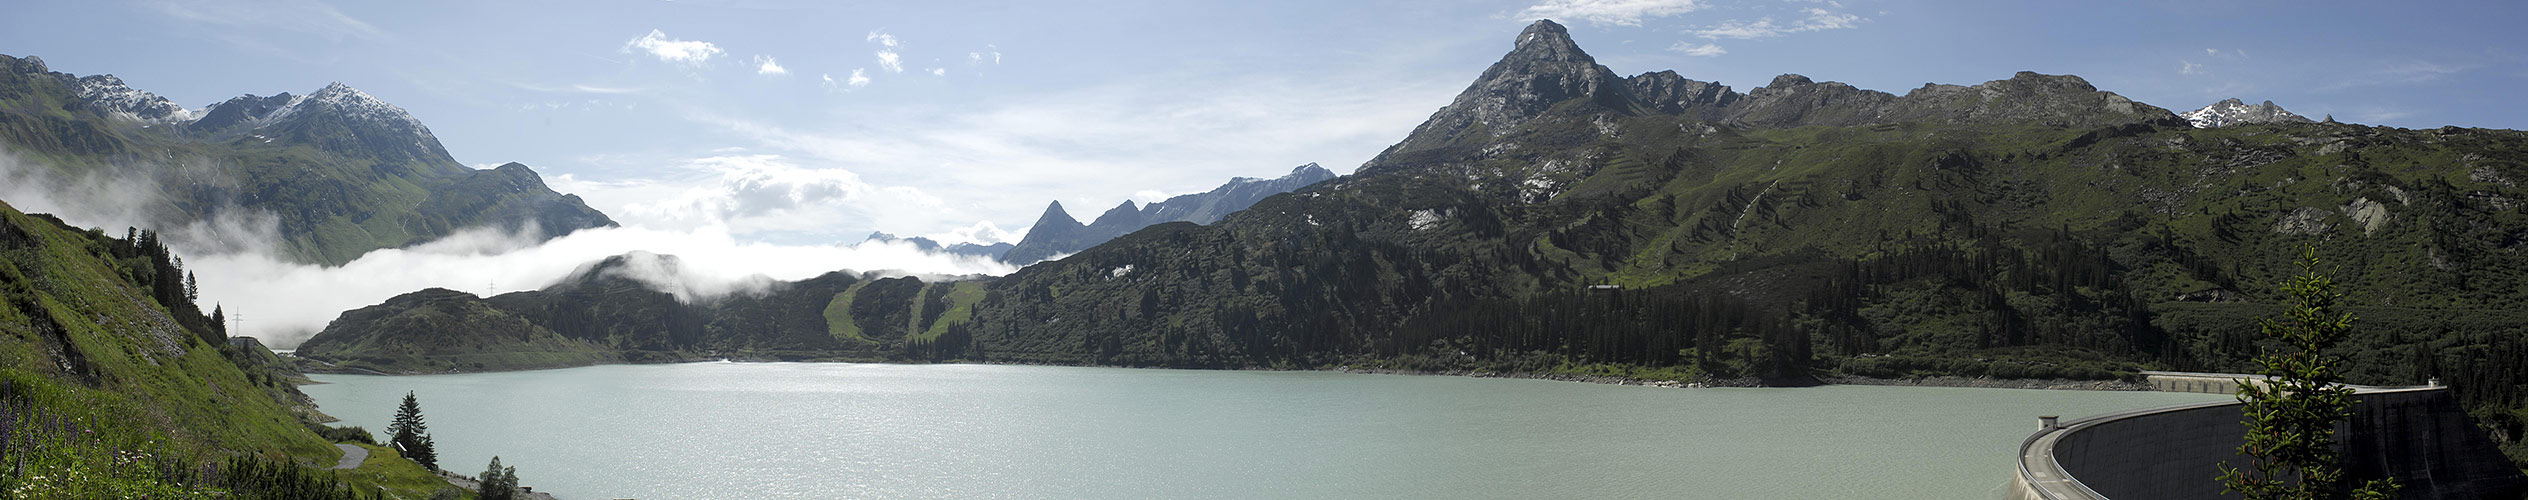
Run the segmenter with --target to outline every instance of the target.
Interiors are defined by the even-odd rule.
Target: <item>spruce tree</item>
[[[437,470],[435,452],[431,437],[427,434],[427,426],[420,412],[415,394],[408,390],[388,430],[391,437],[390,444],[397,448],[402,456],[417,463],[430,470]]]
[[[2352,499],[2385,500],[2399,488],[2392,479],[2369,480],[2358,488],[2349,488],[2334,441],[2337,423],[2349,417],[2354,390],[2342,385],[2337,368],[2344,356],[2327,352],[2349,336],[2355,316],[2334,309],[2341,295],[2333,291],[2332,280],[2320,274],[2314,248],[2306,248],[2299,263],[2303,271],[2282,286],[2294,301],[2280,323],[2270,319],[2259,320],[2262,333],[2285,344],[2283,349],[2257,357],[2265,382],[2240,380],[2236,395],[2244,404],[2247,433],[2239,453],[2249,458],[2245,468],[2219,463],[2224,488],[2251,500]]]

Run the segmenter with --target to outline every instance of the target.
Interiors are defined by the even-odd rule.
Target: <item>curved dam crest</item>
[[[2237,450],[2244,438],[2243,403],[2228,401],[2190,404],[2112,413],[2041,428],[2022,444],[2018,474],[2010,486],[2010,500],[2183,500],[2231,498],[2216,479],[2218,463],[2243,461]],[[2395,477],[2402,485],[2397,499],[2506,499],[2528,494],[2528,483],[2471,422],[2446,387],[2356,387],[2353,415],[2337,428],[2347,471],[2351,477]],[[2158,390],[2170,392],[2228,393],[2239,380],[2262,378],[2251,375],[2166,372],[2148,372],[2149,382]]]

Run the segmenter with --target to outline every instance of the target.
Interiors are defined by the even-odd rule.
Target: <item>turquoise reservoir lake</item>
[[[381,435],[405,391],[417,393],[444,468],[473,475],[496,454],[529,485],[569,500],[819,498],[1804,498],[1995,499],[2014,470],[2013,454],[2041,414],[2071,418],[2128,409],[2222,399],[2206,394],[1855,386],[1741,389],[1679,389],[1468,377],[1015,366],[804,363],[695,363],[427,376],[315,375],[323,384],[303,387],[326,412]]]

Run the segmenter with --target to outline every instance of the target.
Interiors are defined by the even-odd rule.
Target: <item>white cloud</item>
[[[257,337],[277,346],[293,346],[345,311],[376,304],[397,295],[436,286],[483,295],[542,288],[556,282],[584,264],[615,255],[643,252],[677,256],[682,266],[671,276],[642,276],[643,280],[688,300],[704,300],[761,286],[767,280],[799,280],[838,270],[895,270],[934,275],[1007,274],[1012,267],[985,259],[923,252],[908,243],[864,242],[853,246],[747,243],[714,226],[680,232],[628,227],[583,230],[540,244],[519,235],[486,230],[465,231],[415,248],[376,250],[338,268],[289,263],[256,252],[195,256],[186,260],[201,279],[203,301],[219,304],[244,320],[236,334]]]
[[[946,72],[945,68],[935,67],[927,71],[935,76],[944,76]]]
[[[1697,45],[1686,42],[1679,42],[1672,46],[1668,50],[1684,53],[1691,56],[1710,57],[1728,53],[1723,47],[1709,43]]]
[[[1002,59],[1002,54],[998,49],[996,45],[987,45],[987,47],[991,61],[995,64],[1001,63]]]
[[[2220,55],[2220,52],[2216,49],[2211,48],[2207,48],[2203,50],[2207,56],[2214,56],[2216,57]]]
[[[1527,7],[1520,12],[1519,17],[1523,19],[1546,19],[1579,20],[1600,24],[1639,26],[1643,19],[1678,15],[1706,8],[1702,0],[1547,0],[1541,3]]]
[[[1709,27],[1690,30],[1687,32],[1707,39],[1754,39],[1775,37],[1795,33],[1854,28],[1860,23],[1869,20],[1857,15],[1833,12],[1822,8],[1808,8],[1801,12],[1806,16],[1789,25],[1778,24],[1769,16],[1752,22],[1734,19]]]
[[[891,72],[902,72],[903,68],[900,55],[896,52],[890,49],[882,49],[874,53],[879,66]]]
[[[927,234],[922,236],[944,245],[952,245],[960,243],[967,243],[979,245],[989,245],[999,243],[1015,243],[1023,239],[1026,227],[1016,231],[1005,230],[987,219],[968,226],[944,232]]]
[[[829,74],[820,74],[821,84],[826,89],[846,92],[864,87],[870,83],[870,78],[866,76],[865,69],[856,69],[844,80],[838,81]]]
[[[969,52],[968,57],[970,63],[979,63],[982,58],[982,54],[979,52]]]
[[[714,177],[670,197],[656,197],[654,190],[636,193],[635,201],[622,202],[620,210],[599,207],[632,225],[679,230],[704,227],[725,227],[740,236],[769,231],[798,234],[815,234],[816,229],[854,220],[861,214],[914,210],[943,205],[941,200],[911,187],[871,185],[851,171],[837,168],[806,168],[780,155],[758,154],[705,157],[688,161],[682,168]],[[581,195],[600,205],[624,199],[599,187]]]
[[[2204,65],[2187,61],[2181,61],[2181,65],[2180,74],[2187,75],[2193,75],[2204,71]]]
[[[665,62],[700,65],[725,52],[709,42],[696,40],[678,40],[667,38],[661,30],[654,29],[647,34],[627,42],[619,52],[631,53],[636,49],[649,54]]]
[[[875,43],[881,47],[875,52],[875,57],[879,66],[891,72],[903,72],[901,54],[896,50],[901,46],[901,42],[893,35],[886,33],[882,30],[868,32],[865,41]]]
[[[788,70],[784,67],[778,64],[776,60],[771,56],[754,56],[754,60],[757,64],[757,74],[762,75],[784,75],[788,74]]]
[[[837,270],[895,270],[934,275],[1006,274],[1014,268],[984,259],[921,252],[910,244],[865,243],[846,247],[828,244],[790,245],[740,241],[726,226],[708,225],[679,230],[637,227],[588,229],[540,243],[541,230],[531,226],[512,232],[477,227],[409,248],[374,250],[338,267],[302,264],[275,257],[280,241],[279,218],[266,211],[229,206],[190,223],[153,218],[149,207],[157,204],[161,185],[189,183],[190,175],[208,174],[215,166],[205,164],[127,165],[99,171],[131,174],[114,176],[101,173],[66,179],[0,149],[0,197],[22,211],[53,213],[80,227],[157,227],[200,279],[203,304],[215,304],[244,321],[235,334],[258,337],[278,347],[291,347],[345,311],[375,304],[397,295],[435,286],[481,294],[542,288],[587,262],[631,252],[651,252],[681,256],[685,269],[670,283],[687,297],[699,299],[742,290],[765,279],[798,280]],[[593,182],[565,174],[548,179],[557,190],[588,195],[627,195],[653,200],[676,186],[647,181]],[[817,179],[850,180],[849,175],[786,173],[776,166],[766,178],[806,178],[799,185],[818,185]],[[921,200],[903,200],[894,187],[869,189],[874,201],[919,205]],[[972,229],[977,236],[999,235],[988,223]],[[740,157],[718,163],[745,163],[751,159]]]

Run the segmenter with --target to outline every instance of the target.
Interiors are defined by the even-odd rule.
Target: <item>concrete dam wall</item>
[[[2219,463],[2245,464],[2236,450],[2243,441],[2242,404],[2235,402],[2216,402],[2109,414],[2043,429],[2022,444],[2019,476],[2012,484],[2011,498],[2031,500],[2183,500],[2230,498],[2216,479]],[[2403,485],[2397,499],[2516,499],[2528,494],[2528,483],[2471,422],[2445,387],[2358,389],[2353,415],[2337,432],[2349,476],[2356,478],[2395,477]],[[2162,389],[2192,392],[2227,392],[2236,382],[2214,383],[2203,379],[2217,374],[2175,374],[2164,381],[2155,373],[2152,384]]]

